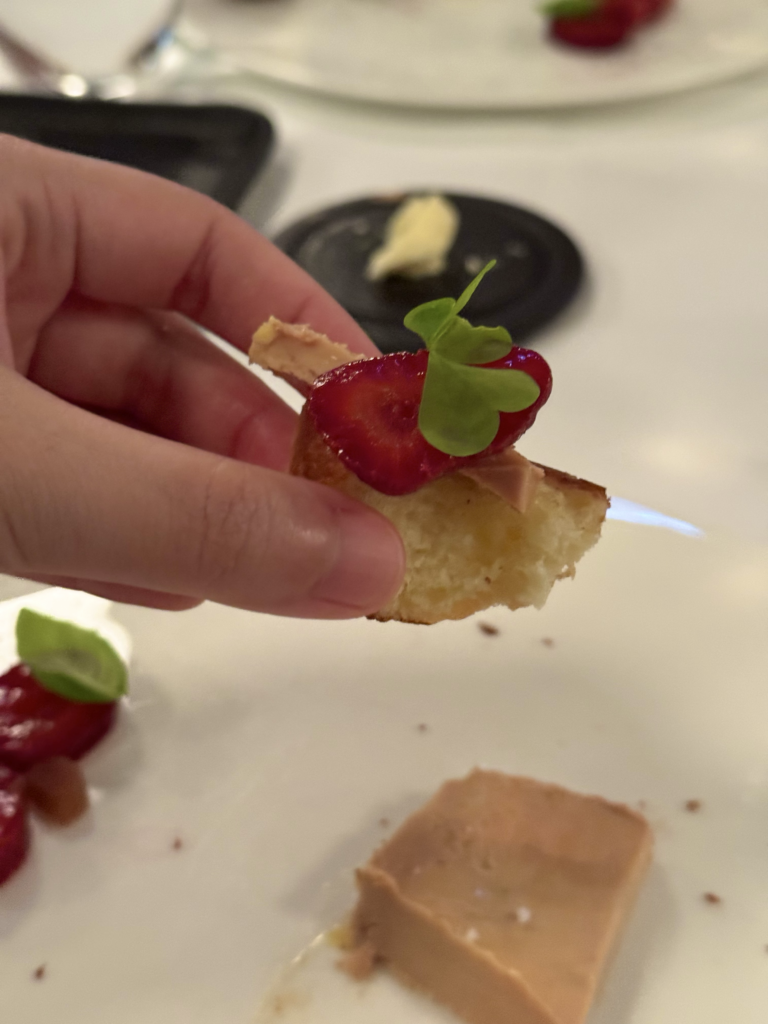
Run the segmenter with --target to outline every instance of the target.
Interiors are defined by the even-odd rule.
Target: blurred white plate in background
[[[677,7],[658,23],[638,33],[628,47],[601,53],[571,50],[548,41],[537,0],[187,0],[186,10],[205,31],[211,43],[225,52],[243,68],[282,82],[353,99],[428,107],[459,108],[542,108],[604,103],[650,97],[721,81],[768,63],[768,4],[763,0],[677,0]]]

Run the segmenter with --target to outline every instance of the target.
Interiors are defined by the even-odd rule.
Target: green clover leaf
[[[445,358],[459,363],[470,364],[480,364],[492,362],[505,357],[511,351],[513,343],[508,331],[502,327],[491,328],[482,326],[474,327],[464,318],[455,316],[442,332],[433,346],[433,350]]]
[[[556,18],[562,17],[571,18],[587,17],[597,11],[603,0],[551,0],[541,6],[542,12],[549,17]]]
[[[425,439],[434,447],[447,454],[461,456],[473,455],[487,447],[494,440],[500,423],[498,412],[485,402],[471,378],[467,378],[461,371],[465,368],[432,352],[429,359],[419,411],[418,426]]]
[[[419,335],[429,351],[428,362],[418,420],[420,432],[431,445],[444,453],[457,456],[469,456],[481,452],[491,444],[499,429],[501,412],[517,412],[529,407],[537,400],[541,389],[526,372],[504,368],[492,368],[482,365],[502,359],[510,353],[514,343],[504,327],[473,326],[458,314],[467,304],[485,275],[496,265],[491,260],[456,300],[448,298],[434,300],[416,307],[404,319],[405,326]]]
[[[521,411],[531,406],[540,396],[540,388],[534,379],[524,371],[513,369],[495,369],[472,366],[459,366],[459,370],[472,384],[473,388],[483,395],[484,400],[501,412],[512,413]]]
[[[497,262],[494,258],[485,265],[485,266],[470,283],[455,302],[454,307],[454,313],[458,314],[467,304],[487,273],[495,268]]]
[[[448,329],[453,328],[457,321],[461,319],[457,315],[466,305],[485,275],[496,265],[496,260],[491,260],[466,288],[458,300],[442,298],[419,305],[409,312],[404,319],[404,325],[422,338],[427,349],[432,350]],[[475,330],[489,330],[486,328],[475,328]],[[484,361],[493,361],[497,356]],[[467,321],[461,321],[469,327]]]
[[[404,320],[404,326],[420,336],[429,350],[432,346],[434,341],[442,330],[454,316],[455,299],[443,298],[428,302],[416,307],[407,314]]]
[[[109,643],[95,632],[24,608],[19,613],[16,624],[16,638],[19,658],[29,667],[32,674],[46,689],[70,700],[87,703],[113,702],[127,692],[127,669],[122,660]]]
[[[499,412],[519,412],[535,402],[541,392],[536,382],[525,372],[512,369],[492,369],[455,363],[434,352],[429,355],[428,365],[420,407],[418,423],[421,433],[432,446],[449,455],[466,456],[477,454],[489,446],[497,434],[500,423]]]

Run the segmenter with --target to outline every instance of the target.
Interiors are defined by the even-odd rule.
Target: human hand
[[[235,215],[199,194],[130,169],[52,151],[0,136],[0,572],[82,589],[116,600],[169,609],[189,608],[205,599],[276,614],[336,618],[365,614],[382,606],[398,590],[403,574],[403,545],[389,521],[338,492],[286,474],[296,415],[251,373],[210,343],[193,324],[199,324],[244,351],[252,331],[271,314],[290,322],[306,322],[354,350],[373,353],[373,345],[345,312],[308,276]]]

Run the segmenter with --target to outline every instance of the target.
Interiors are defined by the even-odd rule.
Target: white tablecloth
[[[211,78],[175,90],[180,99],[227,100],[263,109],[274,121],[280,139],[271,167],[243,204],[242,215],[270,234],[306,212],[356,196],[409,188],[450,189],[499,197],[538,210],[570,231],[584,251],[589,267],[589,284],[576,305],[538,340],[556,376],[554,395],[521,447],[529,456],[604,483],[610,492],[699,525],[768,542],[768,300],[768,73],[757,73],[724,85],[665,99],[561,113],[474,114],[422,113],[325,98],[248,76]]]

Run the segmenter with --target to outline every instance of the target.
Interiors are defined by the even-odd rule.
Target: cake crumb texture
[[[412,495],[387,496],[371,488],[348,471],[315,430],[307,413],[302,414],[291,470],[296,474],[333,486],[379,511],[396,525],[406,548],[406,577],[401,591],[373,618],[431,624],[446,619],[460,619],[497,604],[514,609],[531,605],[541,608],[556,580],[574,575],[577,561],[598,539],[609,501],[603,488],[547,467],[530,507],[523,515],[495,494],[462,474],[452,474],[428,484]]]

